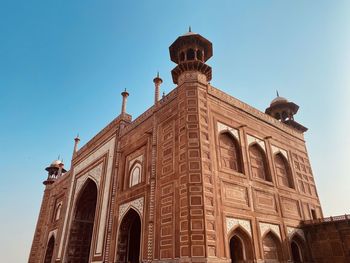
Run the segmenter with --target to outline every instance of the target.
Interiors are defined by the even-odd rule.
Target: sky
[[[42,182],[46,177],[45,169],[59,154],[69,169],[75,135],[80,134],[82,146],[120,113],[121,101],[120,93],[126,88],[130,94],[127,109],[134,119],[152,105],[154,87],[152,81],[158,70],[163,80],[162,91],[167,93],[174,88],[169,71],[176,65],[170,61],[168,48],[175,39],[187,31],[190,24],[193,31],[201,34],[213,43],[213,57],[207,62],[213,69],[212,85],[262,111],[268,106],[278,89],[280,95],[298,104],[300,108],[294,119],[309,128],[305,137],[321,204],[325,216],[350,213],[349,197],[350,175],[346,165],[349,161],[350,99],[350,1],[330,0],[291,1],[231,0],[206,1],[202,0],[148,1],[87,0],[83,1],[0,0],[0,209],[0,253],[2,262],[19,263],[27,261],[44,190]]]

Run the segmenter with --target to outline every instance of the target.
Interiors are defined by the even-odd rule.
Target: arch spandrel
[[[226,132],[230,134],[239,142],[240,142],[240,139],[238,130],[236,129],[226,125],[220,122],[217,122],[217,125],[218,133],[222,133]]]
[[[282,240],[280,230],[280,226],[275,224],[267,223],[260,222],[259,224],[261,237],[262,238],[270,231],[276,235],[280,240],[281,242]]]
[[[226,234],[229,234],[233,230],[238,227],[242,227],[250,236],[251,237],[252,237],[252,233],[251,224],[249,220],[240,219],[228,217],[226,217]]]
[[[140,216],[141,219],[143,215],[144,203],[144,197],[141,197],[139,198],[123,204],[119,206],[119,212],[118,221],[121,222],[121,220],[126,213],[127,213],[130,208],[132,208],[138,212]]]

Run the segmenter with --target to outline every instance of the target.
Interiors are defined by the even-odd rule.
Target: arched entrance
[[[49,241],[47,245],[46,252],[45,256],[44,263],[51,263],[52,261],[53,252],[55,243],[55,239],[54,236],[52,236]]]
[[[293,262],[298,263],[302,262],[302,257],[301,252],[297,244],[293,241],[291,243],[291,249]]]
[[[92,237],[94,222],[95,213],[97,198],[97,189],[96,185],[92,180],[88,179],[81,191],[77,202],[70,232],[68,247],[68,263],[87,263],[89,260],[90,249]]]
[[[141,233],[141,220],[139,215],[134,209],[130,209],[124,217],[120,224],[119,231],[118,239],[117,258],[117,263],[140,263],[140,255]]]
[[[238,263],[249,262],[254,259],[253,258],[253,251],[250,237],[242,228],[238,227],[232,232],[231,237],[229,242],[231,262],[234,263]]]
[[[282,261],[282,256],[281,243],[279,239],[273,232],[269,231],[265,236],[263,239],[263,246],[264,256],[265,262],[272,263],[277,263],[281,261]]]
[[[291,247],[292,261],[296,263],[300,263],[307,262],[307,254],[305,248],[305,244],[302,238],[301,239],[299,235],[294,235],[294,236],[291,240],[291,244],[290,242]]]

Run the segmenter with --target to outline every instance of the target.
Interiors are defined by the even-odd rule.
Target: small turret
[[[68,172],[64,169],[64,165],[62,161],[60,160],[54,160],[49,166],[44,169],[48,172],[48,175],[47,180],[44,181],[43,184],[46,185],[52,184],[60,177],[65,173]]]
[[[271,101],[270,106],[265,111],[265,113],[286,124],[296,129],[301,132],[304,132],[308,129],[294,120],[294,115],[298,112],[299,106],[293,102],[289,102],[286,98],[279,96],[278,90],[277,92],[277,97]]]
[[[174,84],[178,84],[179,77],[183,72],[188,71],[198,71],[205,75],[208,82],[212,79],[212,71],[211,67],[204,63],[213,55],[212,43],[200,35],[191,31],[191,28],[189,28],[189,32],[177,38],[172,44],[169,48],[170,56],[171,60],[178,65],[172,70],[172,76]]]

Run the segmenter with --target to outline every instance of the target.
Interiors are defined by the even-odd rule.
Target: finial
[[[277,89],[276,92],[278,98],[279,96],[278,90]]]
[[[162,97],[163,99],[165,96],[165,92],[163,90]]]
[[[157,71],[157,78],[159,78],[159,71]]]
[[[59,153],[57,160],[60,160],[60,155]]]
[[[189,32],[193,32],[191,30],[191,26],[189,26]]]

